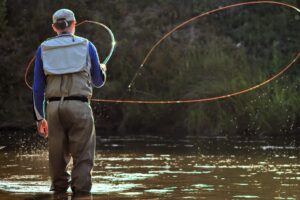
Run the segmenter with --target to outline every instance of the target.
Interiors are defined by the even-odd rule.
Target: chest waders
[[[91,180],[91,172],[94,165],[94,159],[96,139],[93,115],[89,102],[92,95],[92,88],[90,70],[91,65],[88,48],[88,40],[77,36],[65,35],[66,36],[57,37],[46,41],[41,45],[42,49],[43,68],[46,75],[46,81],[45,96],[47,101],[46,114],[49,126],[49,166],[52,183],[50,191],[65,192],[70,185],[73,193],[89,193],[92,185]],[[70,175],[66,170],[72,156],[73,162],[73,167]]]

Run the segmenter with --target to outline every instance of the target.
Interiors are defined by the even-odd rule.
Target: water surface
[[[293,143],[285,143],[279,140],[266,139],[245,141],[238,138],[230,139],[225,137],[217,138],[189,138],[169,140],[164,138],[143,136],[145,137],[120,137],[98,138],[95,165],[93,176],[93,199],[300,199],[299,189],[300,173],[300,162],[298,158],[299,147]],[[48,154],[44,147],[40,149],[31,150],[20,148],[10,148],[0,143],[0,199],[51,199],[49,188],[50,183],[48,175]]]

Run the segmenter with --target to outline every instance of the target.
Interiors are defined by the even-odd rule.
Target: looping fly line
[[[179,100],[150,101],[142,100],[125,100],[119,99],[121,100],[111,99],[91,99],[95,102],[116,103],[141,104],[173,104],[194,103],[209,102],[236,96],[252,91],[261,87],[267,84],[276,79],[283,74],[290,68],[298,61],[300,56],[300,52],[298,52],[294,59],[292,59],[290,63],[285,67],[281,71],[270,78],[258,84],[247,89],[232,93],[214,97],[197,99]],[[133,78],[128,86],[129,90],[134,83],[140,71],[144,66],[148,60],[150,56],[159,45],[174,32],[188,24],[196,20],[214,13],[226,10],[231,8],[243,6],[248,5],[267,4],[280,6],[289,8],[294,10],[300,13],[300,10],[296,7],[292,5],[285,3],[273,1],[253,1],[247,2],[239,3],[215,9],[198,15],[190,19],[185,21],[177,26],[167,33],[160,39],[155,43],[147,54],[142,63],[133,77]],[[28,87],[31,88],[27,81],[27,77],[29,69],[33,62],[35,58],[32,58],[27,67],[25,75],[25,81]],[[102,26],[103,24],[97,22],[91,21],[85,21],[77,25],[85,23],[91,23]],[[113,39],[112,45],[112,49],[111,54],[112,54],[114,47],[115,43]]]
[[[107,64],[113,54],[115,50],[116,43],[114,35],[110,28],[109,28],[105,25],[101,23],[95,21],[85,20],[85,21],[78,23],[77,26],[78,26],[88,23],[97,25],[103,27],[109,34],[111,38],[112,43],[111,44],[111,48],[108,56],[104,59],[103,64]]]

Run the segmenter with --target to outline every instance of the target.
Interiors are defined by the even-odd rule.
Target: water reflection
[[[174,190],[178,187],[167,187],[169,188],[155,189],[148,189],[143,191],[145,192],[152,193],[161,194],[166,193],[170,193],[174,192]]]
[[[237,143],[230,148],[226,147],[223,151],[204,149],[204,145],[195,143],[191,140],[182,140],[175,144],[176,148],[167,142],[163,145],[155,145],[163,143],[155,141],[151,143],[138,141],[138,145],[133,139],[122,140],[118,146],[117,138],[102,140],[103,146],[97,152],[93,180],[93,199],[160,199],[165,198],[186,199],[299,199],[300,162],[298,158],[299,148],[280,145],[270,145],[260,141],[258,142],[253,141],[243,145],[242,141]],[[35,151],[30,153],[10,150],[4,148],[0,153],[0,199],[49,199],[54,198],[49,191],[50,182],[48,175],[48,155],[46,151]],[[66,197],[68,200],[72,198],[70,190]],[[201,147],[194,150],[190,150],[191,146]],[[225,139],[224,143],[229,142]]]

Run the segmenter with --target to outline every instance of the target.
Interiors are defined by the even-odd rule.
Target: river
[[[276,138],[250,139],[219,137],[209,137],[172,139],[152,136],[127,137],[115,137],[97,138],[97,150],[93,178],[92,199],[96,200],[107,199],[291,199],[300,199],[300,174],[299,147],[294,140],[290,139],[288,141]],[[1,140],[0,151],[0,200],[8,199],[19,200],[25,199],[30,200],[36,199],[47,200],[52,198],[49,188],[50,182],[48,174],[48,155],[45,144],[37,148],[25,148],[26,144],[14,149],[5,145],[5,141]],[[71,199],[71,193],[69,193],[67,199]]]

